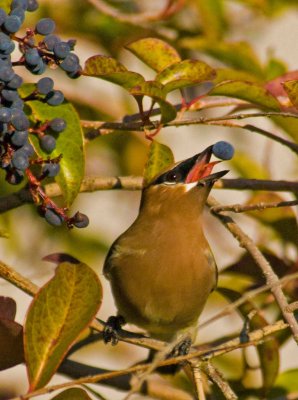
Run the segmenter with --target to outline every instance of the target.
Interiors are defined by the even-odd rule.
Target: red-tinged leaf
[[[144,171],[144,184],[145,186],[151,182],[155,177],[168,167],[174,163],[174,157],[171,149],[167,146],[156,141],[152,141],[149,149],[148,158]]]
[[[173,64],[163,70],[156,76],[156,80],[164,85],[163,92],[168,93],[174,90],[189,86],[195,85],[202,82],[210,80],[214,78],[216,74],[214,69],[204,62],[196,60],[186,60]]]
[[[260,85],[256,83],[244,81],[227,81],[219,84],[212,89],[209,93],[209,95],[225,96],[237,98],[248,101],[253,105],[262,107],[263,108],[276,111],[280,111],[280,104],[265,88]]]
[[[84,390],[80,388],[69,388],[60,393],[51,399],[52,400],[92,400],[85,390]]]
[[[23,342],[23,330],[21,325],[16,322],[9,319],[2,319],[1,317],[0,322],[0,370],[4,370],[10,368],[23,362],[24,361]]]
[[[158,82],[154,81],[147,81],[143,83],[134,87],[129,91],[133,96],[138,97],[148,96],[154,101],[158,103],[160,107],[161,113],[161,122],[166,123],[171,121],[175,119],[177,113],[175,108],[168,102],[164,99],[165,95],[163,91],[163,85]]]
[[[0,296],[0,319],[5,319],[9,320],[14,321],[16,313],[16,304],[15,300],[9,297]]]
[[[263,69],[257,56],[251,46],[246,42],[230,42],[216,41],[203,38],[200,36],[198,37],[186,38],[179,41],[180,46],[201,51],[217,59],[225,64],[234,68],[237,70],[247,71],[257,77],[262,78],[264,77]]]
[[[288,97],[288,95],[284,87],[284,84],[288,81],[297,80],[298,78],[298,72],[296,69],[295,71],[291,71],[286,73],[271,80],[266,83],[265,88],[275,97]]]
[[[147,65],[155,71],[159,72],[173,64],[182,60],[179,55],[175,49],[167,43],[159,39],[155,38],[145,38],[132,42],[125,47],[130,51]]]
[[[72,264],[68,262],[62,262],[56,269],[54,277],[40,289],[30,306],[24,329],[24,348],[30,387],[30,391],[44,386],[56,371],[67,351],[81,333],[90,323],[99,309],[102,299],[102,289],[98,277],[92,269],[85,264]]]
[[[59,264],[63,262],[68,262],[72,264],[78,264],[81,262],[74,257],[66,253],[53,253],[51,254],[46,256],[42,258],[45,261],[51,262],[55,264]]]
[[[268,392],[274,384],[278,374],[279,368],[279,344],[276,338],[273,337],[256,347],[259,355],[261,371],[263,380],[263,390],[264,394]],[[264,317],[257,311],[249,321],[249,326],[250,330],[260,329],[269,324]],[[239,299],[242,295],[234,290],[223,288],[219,288],[219,292],[225,297],[233,302]],[[248,316],[251,311],[257,310],[251,302],[248,301],[238,307],[239,311],[244,318]]]
[[[128,90],[134,86],[143,82],[144,82],[144,78],[139,74],[135,72],[129,71],[120,63],[116,60],[111,57],[100,55],[90,57],[86,62],[83,74],[86,75],[103,79],[119,85],[124,88]]]
[[[298,80],[291,80],[283,83],[283,86],[291,101],[294,107],[298,109]]]

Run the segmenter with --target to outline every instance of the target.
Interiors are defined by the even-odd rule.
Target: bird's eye
[[[180,173],[176,171],[170,171],[165,175],[164,182],[167,184],[174,184],[180,181],[181,181],[181,177],[182,177]]]

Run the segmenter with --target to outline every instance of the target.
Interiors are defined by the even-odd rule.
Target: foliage
[[[0,0],[0,153],[1,157],[0,188],[0,235],[3,246],[16,254],[28,265],[41,269],[38,255],[57,247],[63,251],[44,258],[57,265],[55,272],[39,289],[27,277],[31,272],[19,274],[0,260],[0,276],[33,297],[24,321],[15,321],[17,301],[10,297],[0,296],[0,369],[5,370],[25,362],[29,383],[28,398],[39,389],[55,400],[104,398],[88,386],[77,388],[76,384],[93,383],[105,378],[105,384],[120,390],[133,390],[131,376],[138,368],[115,373],[73,360],[70,356],[87,345],[102,339],[103,324],[94,318],[102,303],[101,273],[86,265],[100,265],[110,240],[101,224],[94,233],[92,223],[100,219],[93,208],[88,211],[88,217],[80,212],[71,213],[70,207],[81,199],[80,192],[97,192],[103,189],[141,189],[140,182],[132,176],[143,175],[143,187],[174,163],[174,140],[167,143],[163,132],[169,129],[200,125],[202,131],[211,125],[220,130],[223,144],[229,127],[229,138],[236,150],[235,157],[217,157],[226,163],[239,178],[221,179],[215,188],[246,189],[242,204],[216,210],[220,206],[209,203],[212,213],[231,231],[238,243],[248,251],[233,259],[219,275],[216,306],[219,311],[218,319],[226,314],[240,317],[241,327],[231,324],[227,337],[220,335],[195,349],[202,351],[201,370],[209,377],[207,398],[233,398],[234,391],[240,399],[261,398],[276,399],[297,393],[298,369],[280,371],[280,358],[286,343],[298,341],[294,327],[282,325],[275,331],[280,319],[296,318],[298,241],[297,215],[292,206],[297,203],[298,184],[285,177],[281,182],[270,168],[270,146],[283,145],[291,158],[298,156],[298,72],[289,70],[284,62],[271,53],[260,58],[249,41],[236,39],[237,31],[230,2],[223,0],[177,0],[166,2],[165,8],[152,14],[139,12],[138,1],[116,2],[99,2],[98,9],[91,2],[60,2],[59,9],[50,1],[42,1],[38,9],[36,0]],[[258,35],[262,35],[267,22],[298,5],[296,1],[239,1],[238,5],[248,29],[252,18],[263,22]],[[166,389],[173,398],[192,395],[197,382],[182,372],[169,380]],[[249,237],[235,229],[226,211],[244,212],[257,233],[252,246]],[[79,41],[97,46],[82,67],[74,51],[75,41],[58,37],[52,31],[56,25],[61,34],[76,36]],[[120,340],[155,349],[162,348],[163,344],[122,331]],[[259,163],[254,156],[258,134],[266,137],[267,163]],[[52,397],[50,380],[58,372],[68,375],[68,382]],[[256,349],[261,380],[255,384],[248,347]],[[22,246],[22,238],[18,237],[19,216],[24,217],[25,238],[33,243]],[[229,360],[225,354],[237,348],[241,357]],[[217,375],[206,364],[211,359],[220,371]],[[47,74],[52,69],[51,78],[36,79],[35,75]],[[241,139],[241,131],[250,133],[250,142]],[[78,382],[74,379],[98,374],[98,379],[88,378]],[[79,232],[69,229],[87,227],[90,218],[92,226]],[[223,232],[220,246],[225,246],[227,232]],[[103,363],[98,343],[96,343],[99,363]],[[238,340],[236,347],[228,347],[229,340]],[[149,384],[144,395],[154,396]],[[127,366],[131,364],[129,351],[125,354]],[[17,44],[21,54],[12,51]],[[108,171],[118,179],[106,177]],[[297,172],[297,165],[293,165],[291,173]],[[43,219],[37,221],[36,209]],[[256,256],[259,248],[264,259]],[[273,160],[280,166],[284,160]],[[190,140],[185,130],[184,141]],[[33,229],[35,240],[29,239]],[[208,147],[215,141],[208,138]],[[61,88],[68,94],[65,100]],[[193,154],[203,150],[194,148]],[[239,218],[239,226],[246,223]],[[88,207],[82,201],[80,207]]]

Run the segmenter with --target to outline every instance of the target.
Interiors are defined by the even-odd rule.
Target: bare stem
[[[231,217],[221,213],[214,213],[215,216],[221,221],[237,240],[240,246],[246,249],[255,261],[262,271],[265,277],[267,284],[271,287],[271,291],[281,310],[283,316],[288,323],[293,335],[294,339],[298,344],[298,324],[293,313],[288,309],[289,305],[285,296],[281,288],[280,282],[278,277],[273,270],[269,263],[249,236],[245,234],[242,230],[234,221]],[[221,206],[214,198],[210,197],[209,196],[208,203],[208,207]]]
[[[237,204],[227,205],[223,205],[216,207],[212,207],[211,210],[212,212],[217,213],[224,211],[231,211],[236,213],[240,213],[248,211],[257,210],[261,210],[269,208],[285,207],[290,206],[294,206],[298,204],[298,200],[294,200],[292,201],[286,201],[267,203],[262,202],[255,204],[245,205]]]

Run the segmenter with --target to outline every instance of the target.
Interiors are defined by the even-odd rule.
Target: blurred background
[[[188,1],[178,14],[165,21],[137,23],[122,22],[100,11],[92,0],[40,0],[40,10],[27,16],[27,27],[34,26],[36,20],[46,16],[55,19],[57,32],[62,39],[77,38],[75,51],[80,57],[82,66],[88,57],[97,54],[110,55],[118,59],[129,69],[140,73],[149,79],[155,75],[122,46],[141,37],[155,36],[170,42],[177,48],[183,58],[195,58],[204,60],[216,67],[222,65],[222,61],[212,56],[210,51],[188,46],[185,38],[207,38],[217,41],[248,41],[263,67],[275,61],[289,70],[296,70],[298,62],[298,21],[297,1],[223,1],[220,16],[209,15],[204,6],[204,1]],[[104,298],[99,317],[105,319],[116,312],[109,287],[102,274],[102,265],[109,246],[131,223],[137,215],[140,196],[139,192],[113,190],[80,194],[73,205],[73,210],[79,210],[89,215],[90,225],[84,230],[49,227],[37,214],[34,206],[27,205],[0,216],[0,229],[9,232],[9,237],[0,241],[1,260],[14,268],[38,285],[42,285],[53,275],[54,265],[42,261],[43,256],[56,252],[67,252],[90,265],[100,275],[104,288]],[[170,146],[177,160],[187,158],[219,140],[226,140],[233,144],[236,150],[235,160],[225,163],[230,172],[228,178],[241,176],[253,178],[297,180],[298,167],[295,155],[286,148],[263,137],[244,130],[199,125],[186,127],[164,129],[158,136],[158,140]],[[137,112],[134,101],[122,88],[96,78],[82,77],[77,80],[66,79],[64,74],[57,70],[49,70],[47,74],[55,80],[55,88],[62,90],[67,98],[74,104],[81,119],[110,121],[121,120],[125,115]],[[86,143],[86,176],[111,176],[142,175],[149,144],[141,133],[115,132]],[[98,343],[85,349],[75,358],[93,365],[108,368],[123,368],[145,357],[147,352],[121,343],[115,348]],[[206,212],[205,218],[206,234],[213,250],[219,269],[223,270],[238,260],[244,253],[237,243],[218,221]],[[273,231],[257,220],[244,215],[236,215],[235,218],[241,226],[257,243],[294,262],[297,258],[297,248],[291,241],[283,240]],[[202,342],[240,331],[242,327],[242,320],[235,314],[208,325],[198,333],[198,341]],[[117,0],[105,2],[120,14],[145,13],[156,14],[165,7],[166,1]],[[22,365],[0,373],[0,392],[23,393],[27,388],[26,372]],[[1,280],[0,285],[1,295],[13,296],[18,305],[16,320],[22,324],[30,301],[30,297]],[[298,357],[297,346],[290,339],[281,350],[281,370],[298,367]],[[213,195],[221,202],[226,204],[243,203],[252,195],[248,191],[214,190]],[[234,366],[242,362],[240,352],[234,352],[218,360],[219,366],[230,377],[237,376],[240,370]],[[226,304],[225,300],[216,293],[211,298],[200,320],[204,321]],[[285,133],[267,120],[258,119],[258,126],[285,137]],[[99,391],[111,399],[123,398],[123,394],[100,387]],[[32,82],[39,79],[24,71],[20,71],[26,81]],[[259,385],[260,375],[257,370],[252,375],[251,384]],[[258,364],[255,351],[250,351],[249,358],[253,366]],[[217,116],[219,111],[204,111],[197,114],[201,116]],[[1,183],[0,193],[5,194],[15,189]],[[197,95],[196,89],[192,88],[186,94],[191,98]],[[180,99],[176,93],[171,99],[173,103],[178,103]],[[57,375],[51,382],[60,382],[65,379]],[[283,194],[283,199],[293,199],[289,194]],[[236,284],[245,284],[240,280]]]

